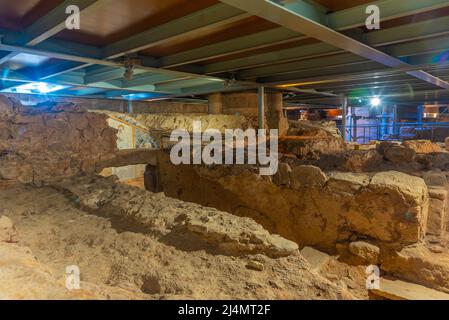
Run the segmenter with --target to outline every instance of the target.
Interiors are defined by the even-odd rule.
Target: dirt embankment
[[[214,210],[149,193],[105,179],[70,180],[56,188],[35,188],[18,186],[0,192],[0,216],[7,216],[15,227],[6,224],[0,233],[0,253],[0,260],[8,264],[0,273],[0,298],[51,299],[57,298],[126,299],[346,299],[355,298],[345,284],[335,284],[311,270],[311,265],[294,249],[283,257],[274,259],[269,257],[274,248],[291,248],[291,243],[279,237],[273,237],[253,222]],[[64,287],[66,266],[77,265],[81,269],[82,291],[68,292]],[[194,242],[188,243],[194,234],[211,246],[199,247]],[[29,277],[23,277],[23,273],[30,269],[31,260],[36,269]],[[213,245],[217,242],[230,244],[223,251],[217,250],[222,248]],[[227,236],[225,232],[228,224],[233,225],[234,232]],[[144,195],[153,205],[148,206],[143,203]],[[119,213],[128,219],[116,219]],[[26,290],[32,286],[37,290]]]

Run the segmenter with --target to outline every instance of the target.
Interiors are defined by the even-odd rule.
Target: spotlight
[[[28,94],[46,94],[61,90],[67,88],[67,86],[64,86],[55,84],[40,82],[31,82],[33,83],[28,83],[23,85],[12,88],[7,89],[2,91],[5,92],[23,93]]]
[[[374,98],[372,98],[371,101],[371,105],[372,107],[376,107],[380,106],[381,102],[380,98],[376,97]]]

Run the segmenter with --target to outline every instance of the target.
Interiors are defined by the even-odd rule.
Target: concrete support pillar
[[[128,102],[128,106],[127,110],[128,108],[127,112],[130,114],[134,113],[133,106],[133,102],[134,101],[130,100]]]
[[[289,126],[288,121],[283,111],[283,93],[270,93],[266,95],[266,114],[268,129],[279,129],[279,136],[283,136],[287,134]]]
[[[209,107],[208,110],[209,114],[223,114],[223,103],[222,94],[220,93],[213,93],[208,96]]]

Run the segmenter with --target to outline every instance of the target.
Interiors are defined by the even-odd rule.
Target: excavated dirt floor
[[[51,187],[37,188],[22,186],[0,189],[0,217],[8,217],[14,225],[14,234],[7,238],[0,238],[0,298],[51,299],[69,298],[108,299],[366,299],[364,267],[350,267],[332,259],[328,266],[320,271],[314,270],[311,265],[297,250],[291,256],[274,259],[262,254],[234,256],[214,253],[198,249],[184,249],[166,243],[152,233],[140,232],[138,226],[122,225],[92,211],[86,212],[64,192]],[[81,292],[69,292],[64,288],[66,267],[70,265],[78,265],[81,271]],[[158,200],[161,207],[170,206],[180,201],[160,196]]]

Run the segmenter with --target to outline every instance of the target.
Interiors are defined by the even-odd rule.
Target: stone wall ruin
[[[24,106],[17,100],[0,96],[0,181],[6,182],[13,181],[38,184],[42,182],[66,177],[70,177],[83,173],[92,173],[96,171],[96,163],[113,157],[117,151],[116,144],[116,130],[109,127],[106,122],[107,116],[90,113],[86,110],[73,104],[54,103],[31,106]]]

